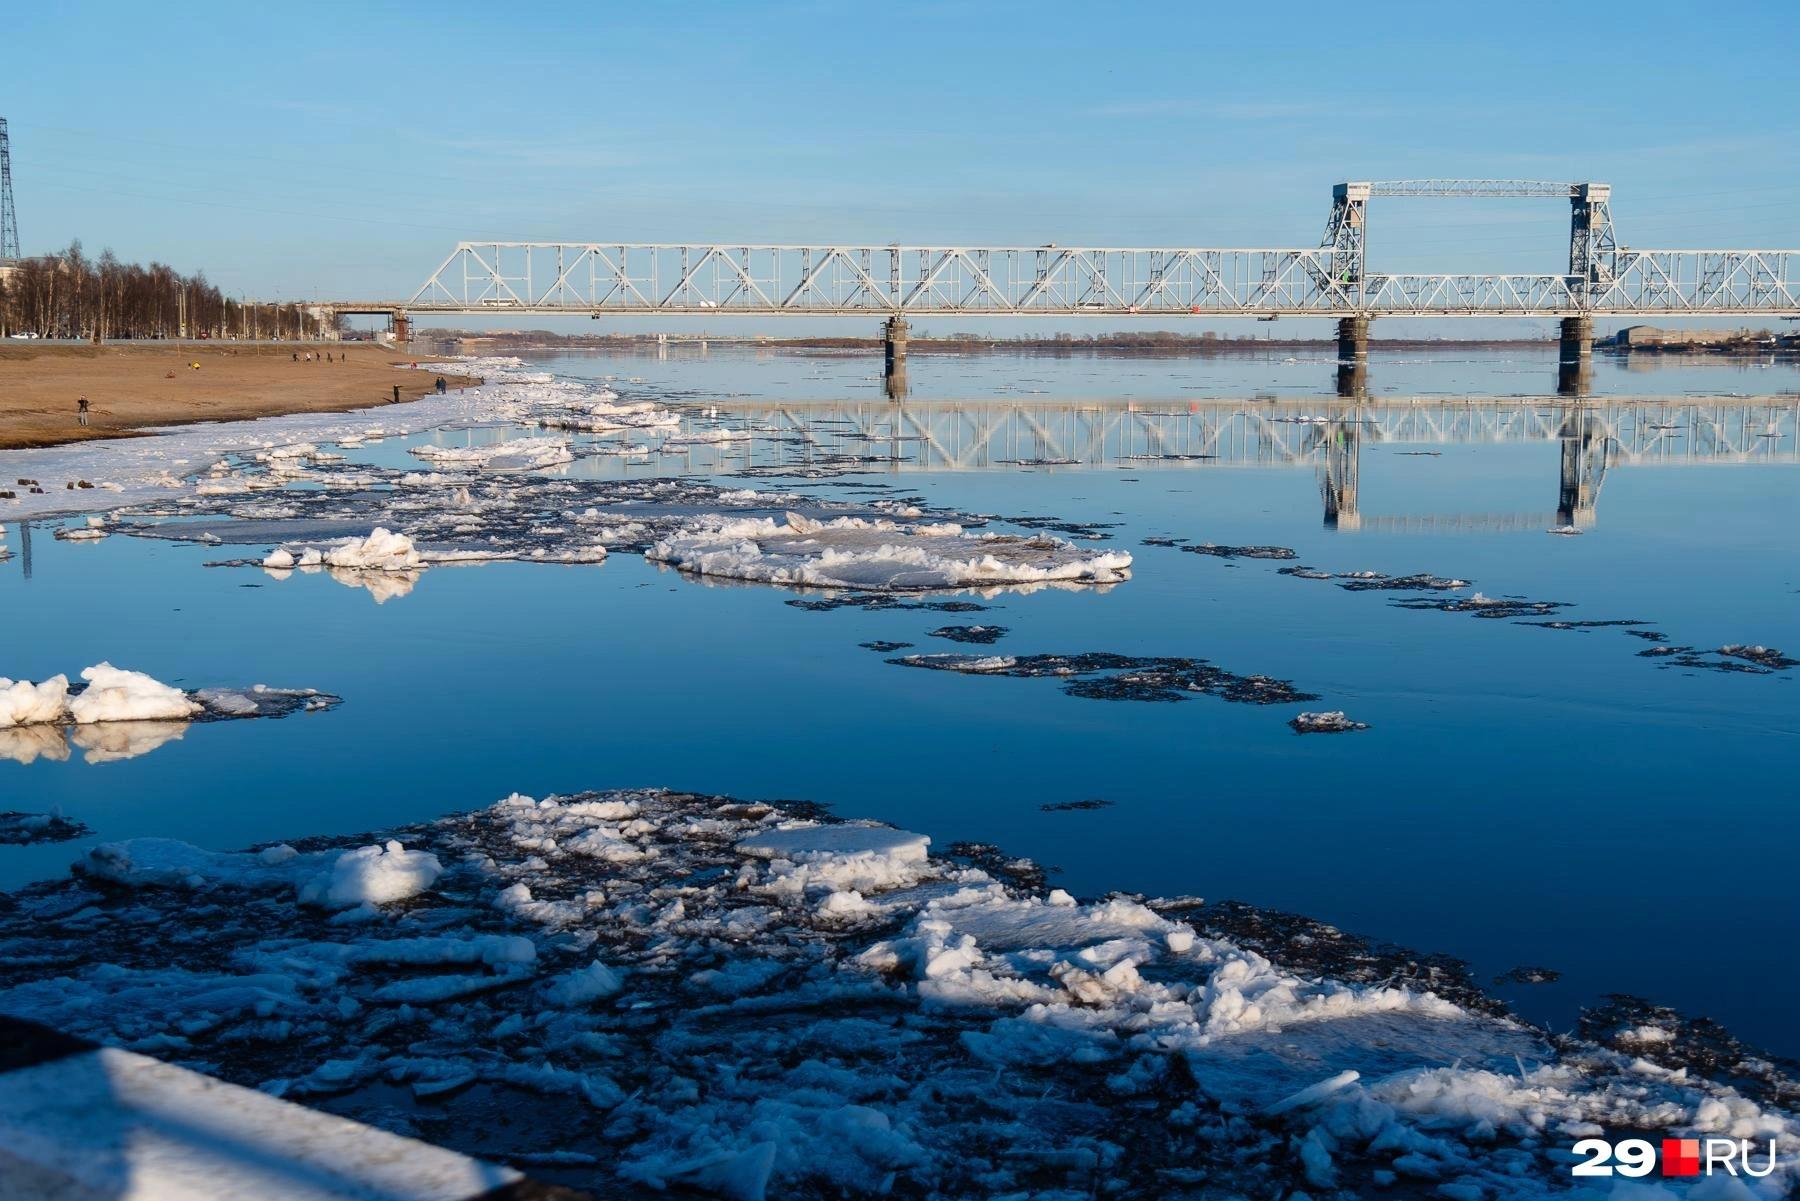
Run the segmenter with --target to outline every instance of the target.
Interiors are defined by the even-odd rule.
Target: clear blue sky
[[[0,114],[10,119],[20,225],[27,254],[81,238],[89,248],[204,270],[229,291],[282,296],[409,294],[458,238],[1305,245],[1319,240],[1334,180],[1439,175],[1611,180],[1621,236],[1635,246],[1800,246],[1800,106],[1793,89],[1800,16],[1794,4],[1012,4],[336,4],[30,4],[8,8]],[[1550,269],[1566,260],[1566,209],[1558,202],[1479,203],[1389,200],[1371,219],[1371,264],[1387,269]]]

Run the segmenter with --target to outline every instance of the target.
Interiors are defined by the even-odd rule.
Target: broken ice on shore
[[[710,515],[656,542],[646,553],[649,558],[697,575],[786,585],[880,591],[920,591],[1042,583],[1112,584],[1129,578],[1132,559],[1126,551],[1088,551],[1046,535],[969,534],[956,522],[903,523],[883,518],[842,517],[820,520],[789,511],[779,520],[769,517],[736,518]]]
[[[1253,950],[1200,919],[1195,901],[1079,900],[936,854],[922,834],[704,795],[632,791],[507,799],[486,810],[379,835],[223,854],[155,838],[103,845],[82,856],[74,880],[23,889],[0,919],[1,1009],[495,1160],[542,1165],[551,1178],[613,1195],[672,1188],[734,1198],[847,1196],[1294,1196],[1362,1195],[1375,1189],[1488,1200],[1576,1195],[1566,1168],[1573,1140],[1609,1130],[1782,1141],[1777,1174],[1732,1196],[1774,1199],[1800,1179],[1792,1150],[1800,1126],[1777,1081],[1754,1095],[1681,1064],[1675,1039],[1616,1046],[1543,1034],[1461,988],[1440,995],[1410,976],[1343,979],[1286,964],[1283,946]]]

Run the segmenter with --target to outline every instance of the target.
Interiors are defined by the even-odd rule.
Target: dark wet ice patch
[[[1089,811],[1104,809],[1112,806],[1114,802],[1103,799],[1094,798],[1070,801],[1044,803],[1039,806],[1040,810],[1047,812]]]
[[[885,593],[834,592],[823,596],[788,599],[785,604],[805,611],[822,612],[840,609],[859,609],[867,611],[912,610],[959,613],[986,611],[990,606],[981,603],[963,600],[942,600],[908,599]]]
[[[1329,572],[1306,566],[1297,565],[1279,568],[1279,574],[1301,579],[1338,582],[1339,586],[1349,591],[1413,591],[1418,592],[1458,590],[1469,586],[1470,581],[1454,577],[1443,577],[1428,573],[1418,573],[1396,576],[1381,572],[1366,570],[1342,572]],[[1183,547],[1190,551],[1198,548]]]
[[[70,841],[90,833],[89,827],[82,823],[53,814],[29,813],[17,811],[0,812],[0,845],[25,845]]]
[[[1180,546],[1181,551],[1226,559],[1244,558],[1266,560],[1290,560],[1297,557],[1296,552],[1289,548],[1269,545],[1224,545],[1209,543],[1197,544],[1189,543]]]
[[[1303,712],[1288,721],[1288,725],[1300,734],[1343,733],[1370,729],[1369,724],[1351,719],[1342,711],[1325,711],[1321,712]]]
[[[1643,626],[1649,623],[1639,620],[1621,619],[1568,620],[1562,619],[1541,621],[1520,621],[1519,625],[1556,630],[1573,631],[1583,631],[1595,629]]]
[[[1260,675],[1240,675],[1198,658],[1129,656],[1103,652],[1091,652],[1072,655],[1044,654],[1010,656],[951,653],[914,654],[889,660],[898,665],[972,675],[1062,679],[1066,694],[1090,699],[1168,702],[1190,699],[1193,695],[1210,695],[1235,703],[1278,704],[1314,700],[1318,697],[1298,690],[1291,682]]]
[[[1636,652],[1637,656],[1654,660],[1662,667],[1712,671],[1729,674],[1768,675],[1800,666],[1800,662],[1771,647],[1728,644],[1712,651],[1684,645],[1658,644]]]
[[[247,688],[202,688],[188,693],[191,698],[203,707],[193,720],[201,722],[253,718],[278,718],[300,713],[322,712],[342,704],[342,697],[314,689],[283,688],[258,685]]]
[[[973,624],[971,625],[948,625],[929,631],[930,636],[941,638],[959,643],[988,645],[993,644],[1009,632],[1006,626]]]
[[[1561,979],[1561,972],[1555,969],[1537,966],[1517,966],[1493,978],[1496,985],[1507,984],[1537,985],[1551,983]]]
[[[989,517],[989,521],[998,520],[1018,527],[1047,532],[1055,532],[1070,537],[1093,541],[1108,540],[1112,535],[1106,531],[1118,528],[1122,522],[1086,522],[1046,516],[1029,516]]]
[[[911,647],[913,643],[902,641],[876,640],[859,643],[860,647],[880,653],[890,653],[894,651]]]
[[[1427,573],[1393,576],[1375,572],[1338,573],[1331,577],[1339,582],[1339,586],[1350,591],[1453,591],[1468,587],[1469,581],[1451,577],[1442,577]]]
[[[1484,619],[1507,619],[1523,617],[1545,617],[1569,606],[1569,602],[1534,601],[1520,598],[1490,598],[1478,592],[1470,596],[1444,599],[1423,597],[1400,598],[1390,602],[1396,607],[1419,611],[1434,611],[1469,614]]]
[[[1800,1103],[1800,1063],[1767,1054],[1744,1043],[1715,1021],[1685,1016],[1668,1007],[1629,994],[1613,994],[1598,1006],[1583,1008],[1578,1027],[1579,1036],[1634,1058],[1642,1058],[1669,1070],[1685,1070],[1696,1076],[1726,1082],[1762,1104],[1775,1103],[1792,1107]]]

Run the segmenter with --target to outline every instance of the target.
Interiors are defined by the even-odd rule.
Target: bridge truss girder
[[[1341,246],[1291,249],[1040,247],[952,247],[462,242],[410,299],[395,306],[417,312],[574,314],[933,315],[1477,316],[1800,315],[1800,251],[1732,250],[1703,251],[1606,249],[1591,237],[1588,274],[1363,274]]]

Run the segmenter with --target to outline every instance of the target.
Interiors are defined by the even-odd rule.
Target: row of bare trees
[[[322,336],[321,320],[300,304],[247,304],[227,297],[200,272],[186,277],[164,264],[122,264],[109,250],[90,259],[78,240],[59,253],[22,260],[0,280],[0,335],[33,334],[45,339],[273,338],[292,339]]]

